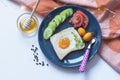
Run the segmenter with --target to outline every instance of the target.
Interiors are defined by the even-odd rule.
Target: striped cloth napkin
[[[41,0],[41,1],[37,9],[38,14],[42,15],[43,16],[44,16],[49,12],[57,7],[59,7],[61,4],[58,3],[61,2],[65,4],[72,4],[79,5],[85,8],[91,12],[97,19],[98,20],[101,27],[103,40],[102,39],[102,44],[100,49],[99,52],[98,52],[101,57],[114,69],[118,72],[120,73],[120,0]],[[18,3],[19,4],[23,4],[30,8],[30,10],[33,6],[36,0],[11,0]]]

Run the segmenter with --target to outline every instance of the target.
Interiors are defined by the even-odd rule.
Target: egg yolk
[[[63,49],[67,48],[68,46],[69,48],[70,42],[69,38],[63,38],[65,39],[60,39],[59,42],[59,47]]]

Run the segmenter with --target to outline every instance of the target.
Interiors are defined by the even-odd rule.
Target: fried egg
[[[72,27],[65,29],[57,33],[50,37],[50,41],[52,45],[54,50],[55,50],[56,54],[60,60],[63,60],[65,56],[66,56],[71,52],[76,50],[80,50],[84,48],[85,47],[85,43],[83,41],[81,37],[76,30]]]

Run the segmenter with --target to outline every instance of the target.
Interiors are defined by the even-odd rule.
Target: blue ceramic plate
[[[88,43],[84,43],[86,44],[84,49],[82,50],[75,51],[70,53],[70,55],[69,55],[62,61],[59,60],[54,50],[50,41],[51,40],[44,40],[43,35],[43,33],[49,22],[50,21],[52,20],[50,19],[54,19],[52,18],[61,12],[61,11],[67,8],[71,8],[75,11],[74,12],[77,10],[81,10],[82,11],[88,16],[89,20],[89,24],[86,30],[92,32],[94,32],[95,36],[97,39],[97,40],[93,45],[91,49],[91,52],[89,58],[90,61],[97,52],[100,46],[101,42],[101,30],[99,24],[96,19],[90,12],[79,6],[71,5],[66,5],[61,7],[60,7],[50,12],[43,20],[40,26],[38,34],[38,39],[40,47],[43,53],[49,60],[58,65],[64,67],[76,67],[80,65],[86,49],[88,45]],[[54,34],[64,29],[69,27],[73,27],[72,25],[68,23],[70,19],[73,16],[71,16],[67,18],[56,30]]]

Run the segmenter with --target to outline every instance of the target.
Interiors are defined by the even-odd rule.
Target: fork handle
[[[89,55],[90,53],[90,49],[87,49],[85,52],[85,54],[82,61],[80,68],[79,66],[79,71],[82,72],[84,72],[85,71],[88,60]]]

